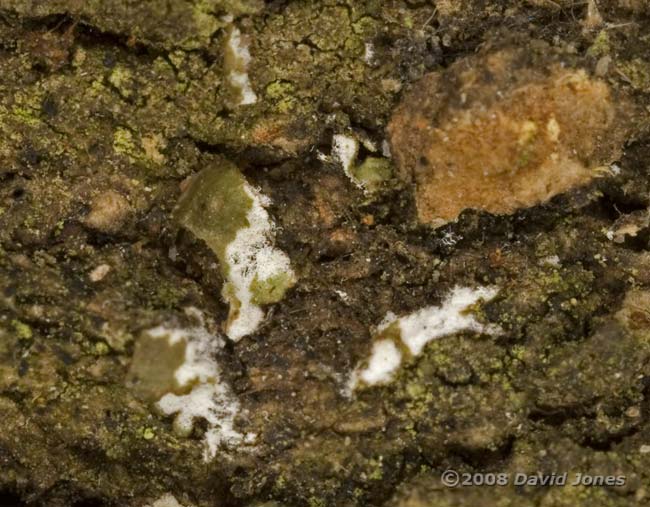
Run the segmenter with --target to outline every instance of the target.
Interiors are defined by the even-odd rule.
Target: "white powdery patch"
[[[174,424],[176,429],[183,434],[191,433],[195,419],[203,419],[207,422],[208,428],[204,437],[204,461],[213,459],[221,445],[232,446],[252,443],[256,436],[252,434],[245,435],[234,429],[235,419],[241,412],[241,406],[228,385],[220,379],[220,369],[215,357],[216,352],[223,347],[224,341],[220,336],[211,334],[205,327],[202,314],[198,310],[191,308],[188,312],[198,317],[202,325],[188,328],[169,328],[165,326],[159,326],[148,331],[149,335],[156,338],[166,338],[171,346],[182,341],[186,344],[184,363],[174,371],[175,378],[180,388],[193,386],[189,394],[179,395],[167,393],[157,403],[158,408],[166,415],[177,414]]]
[[[357,186],[362,187],[361,183],[356,179],[352,173],[352,169],[356,160],[359,148],[359,144],[358,140],[352,137],[340,134],[333,136],[332,143],[332,153],[335,159],[340,162],[347,177]]]
[[[371,65],[372,65],[374,61],[375,53],[374,45],[370,42],[366,42],[364,46],[364,60],[366,64]]]
[[[387,158],[391,158],[392,156],[391,152],[390,145],[387,140],[383,140],[382,143],[382,155]]]
[[[499,326],[481,324],[468,310],[471,306],[482,300],[489,301],[497,295],[498,289],[491,287],[480,287],[476,289],[465,287],[455,287],[440,306],[429,306],[403,317],[397,317],[391,311],[378,327],[378,337],[385,336],[374,343],[370,358],[353,372],[344,392],[350,396],[360,381],[368,385],[384,384],[390,381],[401,364],[402,356],[399,345],[403,344],[414,357],[420,354],[426,345],[433,340],[464,331],[473,331],[478,333],[497,334],[500,330]],[[394,327],[402,344],[396,343],[396,339],[384,332]]]
[[[233,26],[230,31],[227,43],[230,51],[234,60],[232,67],[228,75],[228,80],[233,87],[241,91],[241,98],[237,105],[247,105],[257,103],[257,96],[252,87],[246,69],[251,59],[251,56],[247,45],[244,43],[241,32],[237,27]]]
[[[190,507],[190,505],[183,506],[183,504],[179,503],[177,499],[170,493],[166,493],[159,498],[151,504],[144,507]]]
[[[189,394],[179,396],[169,392],[159,400],[158,407],[167,415],[178,413],[175,423],[176,427],[183,433],[188,433],[192,431],[195,419],[202,418],[209,424],[204,437],[204,449],[203,456],[205,461],[209,462],[215,457],[220,446],[234,447],[241,444],[253,444],[256,435],[250,434],[244,435],[233,428],[235,418],[240,412],[239,402],[234,398],[229,387],[221,383],[212,384],[208,383],[195,386]]]
[[[243,189],[252,200],[252,205],[247,214],[248,227],[239,229],[234,239],[226,248],[226,261],[229,267],[228,276],[229,286],[224,295],[228,299],[228,290],[233,290],[236,300],[230,303],[240,305],[236,318],[228,323],[226,332],[229,338],[236,341],[256,330],[266,316],[262,308],[254,303],[250,285],[256,280],[267,280],[286,274],[289,278],[296,279],[287,254],[273,245],[274,233],[274,225],[264,206],[271,204],[268,198],[246,183]]]
[[[384,339],[375,341],[367,367],[359,373],[358,378],[367,384],[372,385],[390,381],[395,371],[399,368],[402,358],[402,354],[392,339]]]
[[[334,289],[334,293],[346,304],[350,302],[350,298],[348,294],[343,290],[338,289]]]
[[[488,301],[495,297],[498,289],[481,287],[477,289],[456,286],[439,307],[433,306],[427,307],[407,316],[398,319],[401,338],[413,356],[419,355],[426,344],[435,339],[463,331],[472,331],[480,333],[494,333],[496,328],[482,324],[476,320],[473,314],[467,312],[468,308],[481,300]]]

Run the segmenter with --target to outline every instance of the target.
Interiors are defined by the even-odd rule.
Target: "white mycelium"
[[[236,89],[240,91],[240,97],[238,105],[245,105],[257,103],[257,96],[252,87],[246,69],[251,60],[251,56],[249,50],[242,37],[241,31],[236,26],[231,26],[230,33],[227,41],[227,45],[232,61],[227,77],[231,85]]]
[[[180,503],[178,501],[171,493],[166,493],[159,498],[151,504],[146,505],[145,507],[191,507],[188,505],[184,506]]]
[[[226,248],[226,261],[228,265],[228,284],[223,293],[227,300],[233,299],[228,293],[232,290],[235,301],[230,303],[240,305],[237,317],[229,322],[226,331],[229,338],[236,341],[256,330],[265,317],[263,309],[254,303],[251,285],[254,280],[268,280],[278,276],[284,276],[295,280],[288,255],[273,245],[274,232],[275,228],[270,216],[264,207],[270,204],[269,199],[246,183],[244,189],[253,202],[247,214],[248,226],[238,230],[235,238]]]
[[[180,389],[192,388],[187,394],[166,393],[156,404],[165,415],[177,414],[174,423],[175,429],[181,434],[190,435],[196,419],[204,419],[207,423],[208,427],[204,437],[204,459],[209,462],[216,454],[221,445],[234,446],[244,443],[250,443],[256,438],[253,434],[244,435],[235,429],[235,418],[241,413],[241,406],[228,385],[221,380],[221,371],[215,357],[216,352],[225,344],[220,336],[212,334],[205,328],[202,315],[195,309],[189,310],[200,319],[202,325],[186,328],[169,328],[165,326],[159,326],[148,331],[149,335],[155,338],[167,339],[171,346],[181,341],[185,343],[185,355],[183,364],[174,371],[176,381]]]
[[[359,142],[353,137],[340,134],[333,136],[332,143],[332,152],[334,159],[341,163],[345,174],[358,186],[361,187],[361,183],[356,179],[352,173],[353,168],[355,163],[359,148]]]
[[[393,340],[389,339],[383,339],[375,342],[366,368],[359,372],[358,376],[360,380],[369,385],[384,383],[390,381],[394,372],[399,368],[402,359],[402,355],[399,349]]]
[[[468,308],[481,300],[490,300],[496,295],[497,290],[493,288],[481,288],[475,289],[464,287],[456,287],[447,297],[439,307],[435,306],[426,307],[412,314],[398,319],[401,338],[413,356],[419,355],[427,343],[435,339],[462,331],[472,331],[480,333],[489,332],[494,330],[477,321],[472,313],[467,312]]]
[[[378,328],[378,340],[374,343],[370,358],[365,361],[352,373],[346,392],[350,394],[360,382],[369,385],[382,384],[390,381],[400,366],[403,356],[400,347],[405,347],[411,356],[418,356],[430,341],[464,331],[493,334],[499,332],[499,327],[482,324],[467,310],[481,300],[487,301],[493,298],[498,292],[497,288],[481,287],[475,289],[464,287],[455,287],[440,306],[428,306],[408,315],[399,318],[390,312]]]

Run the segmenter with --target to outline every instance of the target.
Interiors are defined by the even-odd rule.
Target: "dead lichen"
[[[115,232],[119,230],[131,211],[131,207],[128,201],[124,196],[117,192],[112,190],[107,190],[93,199],[89,213],[85,218],[84,223],[89,227],[104,232]]]

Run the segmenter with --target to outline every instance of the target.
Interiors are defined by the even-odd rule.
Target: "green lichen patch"
[[[372,189],[376,189],[381,183],[390,179],[393,174],[393,167],[391,162],[389,159],[377,157],[367,157],[362,163],[352,169],[351,171],[355,179],[359,181],[365,188]]]
[[[255,331],[265,317],[258,305],[279,302],[284,296],[285,292],[295,284],[296,278],[285,253],[274,247],[274,224],[264,207],[269,201],[250,185],[232,163],[224,162],[222,166],[205,169],[195,177],[182,197],[174,214],[178,221],[206,243],[215,253],[220,263],[222,275],[228,280],[222,291],[223,296],[230,305],[230,314],[226,325],[228,335],[236,340]]]
[[[174,213],[177,220],[199,238],[205,241],[219,258],[222,271],[227,276],[229,268],[226,258],[226,248],[235,238],[238,231],[249,225],[247,215],[252,206],[252,200],[245,190],[246,180],[239,170],[231,163],[225,162],[215,167],[206,168],[194,177],[187,189],[182,196]]]
[[[186,344],[183,340],[172,344],[167,340],[144,333],[136,342],[127,379],[136,394],[146,401],[152,403],[158,400],[165,394],[169,392],[175,392],[179,389],[174,375],[176,370],[184,363]]]
[[[261,280],[257,274],[250,285],[250,290],[252,294],[252,303],[259,305],[277,303],[283,299],[287,290],[291,288],[295,283],[295,277],[293,273],[285,272],[281,272]]]

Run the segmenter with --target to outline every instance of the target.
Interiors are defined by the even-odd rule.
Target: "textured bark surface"
[[[624,96],[615,96],[605,81],[588,75],[585,68],[566,68],[577,60],[572,54],[554,50],[551,46],[522,41],[523,48],[482,51],[479,56],[461,59],[445,73],[432,73],[419,80],[393,116],[388,128],[392,149],[400,171],[408,181],[415,181],[418,216],[422,222],[440,225],[453,221],[467,208],[485,210],[495,214],[513,214],[516,210],[547,202],[554,196],[584,185],[621,156],[621,148],[634,127],[637,115]]]
[[[647,0],[387,0],[242,1],[0,0],[0,505],[101,506],[307,506],[629,505],[650,503],[650,316],[650,70],[650,5]],[[523,72],[542,77],[555,65],[581,69],[614,104],[634,111],[599,124],[597,111],[572,131],[571,147],[587,147],[595,134],[613,145],[589,169],[599,170],[542,202],[506,210],[467,209],[438,229],[418,217],[417,184],[398,168],[401,146],[391,146],[387,126],[403,100],[436,75],[444,91],[459,67],[507,47],[534,48]],[[274,247],[287,254],[297,281],[282,297],[259,299],[267,318],[255,332],[234,342],[225,338],[224,325],[232,309],[221,295],[229,274],[212,248],[175,217],[174,208],[200,171],[235,166],[262,195],[274,224]],[[466,329],[438,338],[401,363],[389,382],[349,390],[351,374],[367,361],[386,315],[408,316],[426,307],[439,308],[455,287],[491,287],[497,295],[470,308],[478,329],[499,331],[482,333]],[[623,487],[521,487],[443,488],[439,474],[450,467],[462,472],[570,472],[627,476]],[[219,392],[220,410],[186,423],[155,401],[165,392],[181,399],[198,386]],[[201,375],[180,380],[175,372],[193,350],[205,354]],[[207,437],[226,434],[213,457],[205,459]],[[408,148],[445,152],[421,139]],[[513,106],[508,111],[518,123],[531,120]],[[175,341],[156,337],[176,329]]]

